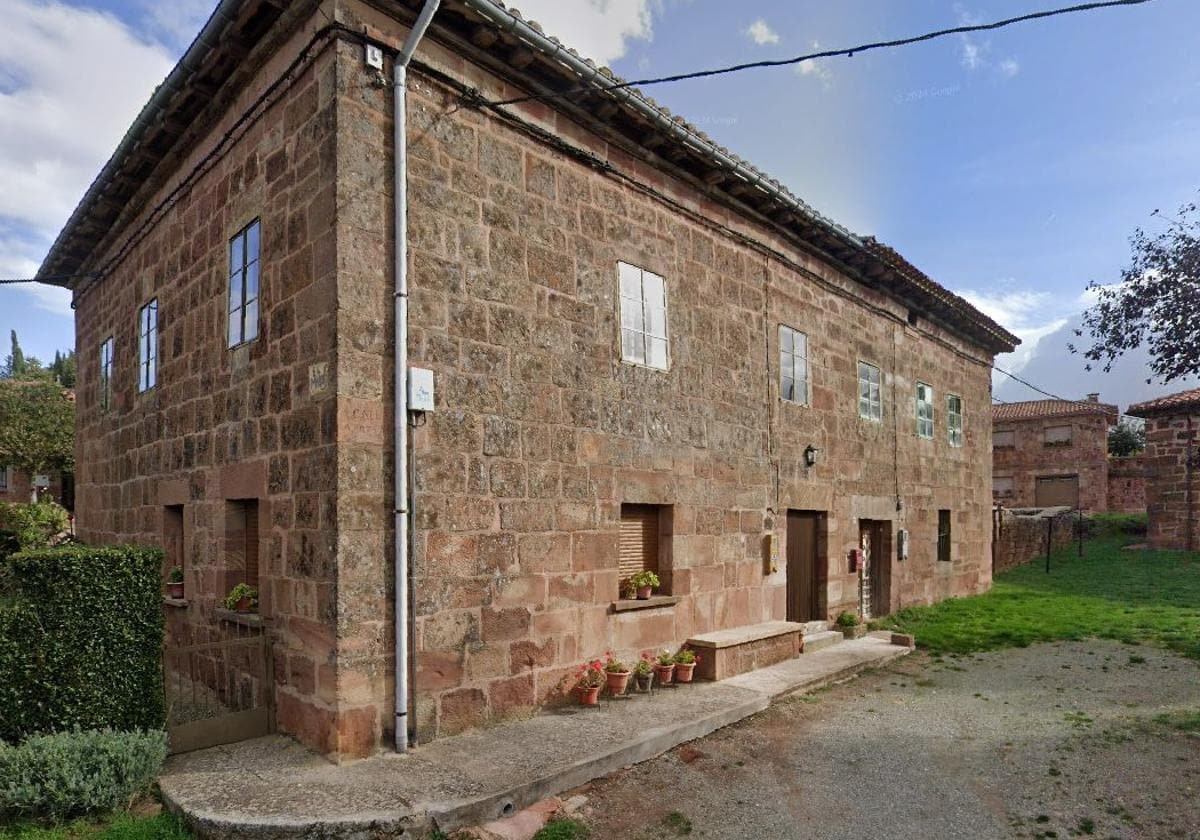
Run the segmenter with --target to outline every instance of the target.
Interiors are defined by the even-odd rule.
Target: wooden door
[[[864,619],[885,616],[891,612],[892,588],[891,523],[883,520],[860,520],[860,544],[864,557],[864,567],[860,577],[860,607]]]
[[[787,515],[786,553],[787,563],[787,617],[788,621],[805,622],[820,619],[818,598],[821,519],[823,514],[810,511],[789,511]]]
[[[1077,507],[1079,498],[1079,481],[1077,475],[1069,476],[1037,477],[1036,481],[1035,494],[1035,507],[1051,507],[1056,506]]]

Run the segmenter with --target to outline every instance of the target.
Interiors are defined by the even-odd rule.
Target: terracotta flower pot
[[[575,692],[581,706],[594,706],[598,705],[598,699],[601,686],[588,687],[582,686],[576,686]]]
[[[862,638],[867,632],[867,627],[863,624],[849,626],[841,626],[844,638],[849,640]]]
[[[653,587],[648,585],[637,588],[637,599],[642,600],[647,600],[652,596]]]
[[[242,597],[235,606],[235,611],[239,613],[248,613],[252,612],[252,608],[251,599],[248,597]]]
[[[674,664],[670,665],[662,665],[660,664],[655,666],[655,674],[660,685],[667,685],[672,683],[674,671],[676,667]]]
[[[606,680],[608,693],[612,696],[623,695],[626,691],[631,676],[631,672],[627,671],[621,672],[606,672]]]
[[[641,692],[648,692],[651,686],[653,678],[653,672],[644,674],[640,673],[635,673],[635,681],[637,690]]]
[[[168,582],[166,585],[167,594],[169,598],[179,600],[184,598],[184,582]]]
[[[676,663],[675,668],[675,680],[679,683],[691,683],[693,680],[693,673],[696,666],[695,662],[690,663]]]

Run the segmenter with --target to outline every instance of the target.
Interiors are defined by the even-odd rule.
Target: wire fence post
[[[1047,530],[1045,556],[1045,567],[1046,573],[1050,573],[1051,569],[1050,559],[1052,543],[1053,525],[1054,520],[1053,517],[1047,517]]]

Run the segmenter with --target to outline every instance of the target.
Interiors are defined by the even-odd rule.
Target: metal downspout
[[[440,4],[440,0],[426,1],[403,47],[395,58],[393,86],[394,116],[393,142],[394,156],[394,376],[395,409],[394,416],[394,459],[393,470],[395,503],[394,518],[395,539],[394,554],[395,600],[395,716],[394,745],[397,752],[406,753],[409,742],[408,710],[409,702],[409,637],[410,609],[409,562],[411,505],[408,467],[409,457],[408,420],[408,298],[407,193],[407,143],[406,138],[407,66]]]

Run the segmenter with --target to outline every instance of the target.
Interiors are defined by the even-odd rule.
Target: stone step
[[[811,621],[803,623],[804,628],[803,633],[807,635],[826,631],[832,629],[832,622],[828,621]]]
[[[825,630],[810,634],[806,633],[803,637],[803,653],[811,653],[826,648],[844,641],[844,633],[834,630]]]

